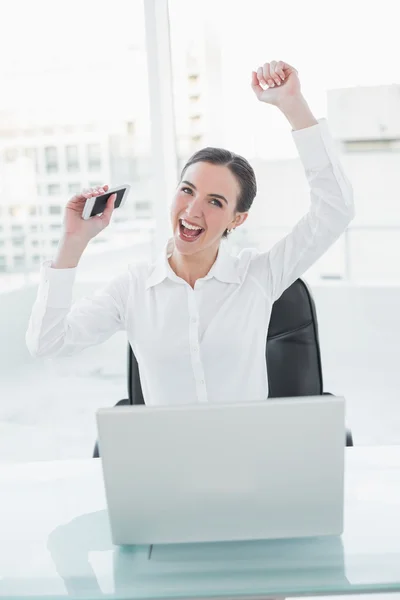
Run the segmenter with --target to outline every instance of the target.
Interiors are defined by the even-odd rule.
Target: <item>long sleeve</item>
[[[320,119],[316,125],[292,133],[309,184],[311,204],[309,211],[295,226],[289,234],[273,246],[271,250],[259,256],[257,260],[260,277],[274,301],[299,277],[321,257],[326,251],[340,236],[354,217],[354,206],[352,186],[344,173],[325,119]],[[265,268],[267,272],[267,281],[265,281]]]
[[[26,334],[26,344],[32,356],[68,356],[79,352],[85,348],[103,342],[117,331],[125,328],[125,308],[129,292],[129,285],[130,275],[129,271],[115,278],[91,297],[85,297],[72,304],[72,292],[76,274],[76,268],[66,269],[51,269],[51,261],[45,261],[41,266],[40,281],[37,296],[33,306]]]

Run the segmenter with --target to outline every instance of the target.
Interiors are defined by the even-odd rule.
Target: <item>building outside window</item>
[[[101,169],[102,162],[101,157],[101,145],[97,143],[91,143],[93,144],[88,144],[87,148],[88,168],[89,171],[96,171]]]
[[[61,188],[60,184],[49,184],[47,187],[47,189],[48,195],[53,196],[60,195],[61,193]]]
[[[49,214],[54,215],[58,215],[62,213],[62,207],[57,205],[50,205],[49,208]]]
[[[78,193],[80,192],[82,188],[81,184],[77,182],[78,183],[69,183],[68,186],[68,193],[69,195],[73,195]]]
[[[58,152],[56,146],[49,146],[45,148],[45,164],[47,173],[55,173],[59,171]]]
[[[75,172],[79,171],[80,167],[79,160],[79,149],[77,145],[68,145],[65,150],[66,152],[66,167],[68,172]]]
[[[29,147],[25,149],[25,156],[26,156],[32,160],[35,167],[35,171],[38,172],[39,168],[38,167],[38,154],[37,149],[32,147]]]

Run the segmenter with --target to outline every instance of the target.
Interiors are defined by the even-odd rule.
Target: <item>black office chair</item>
[[[267,338],[266,355],[270,398],[284,397],[321,395],[327,393],[323,391],[323,382],[320,351],[317,320],[315,304],[309,289],[303,280],[298,279],[289,287],[273,305]],[[120,400],[117,405],[129,405],[144,404],[144,400],[140,380],[138,363],[128,343],[128,399]],[[351,431],[346,431],[346,446],[354,446]],[[97,442],[93,454],[94,458],[99,457],[99,452]]]

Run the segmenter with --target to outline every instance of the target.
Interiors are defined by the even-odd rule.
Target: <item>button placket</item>
[[[189,346],[196,390],[197,400],[201,403],[207,402],[207,393],[205,383],[205,379],[203,367],[201,359],[199,344],[199,318],[194,291],[191,287],[188,291],[189,324]]]

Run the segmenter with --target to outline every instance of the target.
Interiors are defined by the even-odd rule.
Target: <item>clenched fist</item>
[[[301,88],[297,70],[289,64],[282,61],[273,61],[260,66],[257,70],[252,72],[252,78],[251,85],[258,99],[263,102],[277,106],[286,101],[301,95]]]

